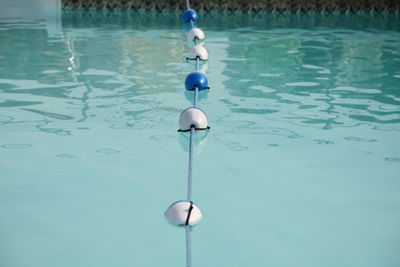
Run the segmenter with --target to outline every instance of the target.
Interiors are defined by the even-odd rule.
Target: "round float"
[[[189,39],[195,41],[196,39],[200,41],[205,39],[205,35],[203,31],[199,28],[195,27],[188,31],[187,36]]]
[[[201,212],[199,208],[191,201],[181,200],[183,201],[178,201],[169,206],[164,214],[166,218],[171,224],[179,226],[193,226],[197,224],[203,217]]]
[[[193,90],[197,87],[200,90],[209,89],[208,84],[208,80],[205,74],[201,72],[195,71],[197,72],[192,72],[187,75],[185,81],[185,88],[188,90]]]
[[[185,22],[196,21],[198,20],[198,17],[196,11],[192,9],[188,9],[184,12],[183,17],[183,19]]]
[[[192,107],[183,111],[180,116],[179,123],[180,128],[179,131],[190,131],[191,127],[194,126],[196,130],[204,130],[209,129],[208,124],[208,120],[204,112],[198,108]]]
[[[193,60],[197,59],[198,58],[201,60],[208,60],[208,53],[206,49],[202,46],[200,45],[196,45],[192,47],[189,52],[188,59]]]

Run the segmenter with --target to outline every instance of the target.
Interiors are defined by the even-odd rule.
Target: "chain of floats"
[[[193,41],[196,47],[200,40],[204,39],[204,35],[201,30],[195,27],[195,21],[197,21],[197,15],[194,10],[191,9],[189,0],[186,0],[186,5],[187,9],[184,14],[183,18],[185,22],[190,22],[192,34],[189,34],[189,38],[193,38]],[[192,204],[192,177],[193,163],[194,141],[194,136],[196,129],[196,125],[190,125],[189,152],[188,174],[187,189],[187,200]],[[204,84],[204,81],[208,81],[206,77],[197,72],[200,70],[200,55],[193,53],[189,53],[189,56],[193,56],[196,55],[195,59],[196,61],[196,76],[200,76],[200,80],[203,80],[203,84],[196,79],[192,79],[192,83],[198,82],[198,84],[194,84],[194,89],[193,108],[197,108],[197,102],[199,87],[201,86],[203,87],[199,89],[208,89],[208,83]],[[192,242],[191,231],[192,226],[185,224],[186,244],[186,267],[192,267]],[[186,89],[193,90],[192,87],[190,76],[187,77],[187,83],[185,80]],[[191,205],[189,209],[188,220],[191,212],[192,205]],[[197,29],[201,32],[193,32],[193,29]],[[187,60],[193,60],[193,58],[188,57]],[[203,60],[208,60],[208,54],[207,58],[203,58]]]
[[[195,66],[195,71],[188,74],[185,80],[185,89],[193,92],[193,106],[183,111],[180,116],[179,123],[179,128],[178,132],[189,132],[189,155],[187,185],[187,200],[174,202],[165,212],[165,216],[172,224],[185,227],[186,239],[186,267],[192,267],[192,240],[191,235],[192,227],[198,223],[202,219],[202,214],[198,207],[193,204],[192,197],[192,183],[194,144],[195,135],[196,131],[209,130],[208,120],[204,112],[197,107],[199,91],[209,90],[207,77],[200,70],[200,61],[208,61],[208,51],[202,46],[201,42],[205,37],[203,31],[194,25],[198,19],[197,13],[191,8],[189,0],[186,0],[186,9],[183,15],[183,19],[189,29],[187,36],[195,44],[191,48],[187,60],[192,60],[196,62]]]

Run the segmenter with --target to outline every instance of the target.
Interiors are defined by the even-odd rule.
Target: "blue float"
[[[184,12],[183,17],[183,19],[185,22],[196,21],[198,20],[198,17],[196,11],[192,9],[188,9]]]
[[[188,90],[194,90],[196,87],[200,90],[209,89],[208,84],[208,80],[205,74],[204,74],[200,72],[192,72],[188,74],[185,80],[185,88]]]

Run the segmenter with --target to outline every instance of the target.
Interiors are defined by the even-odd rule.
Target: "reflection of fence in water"
[[[313,14],[318,13],[330,14],[335,13],[369,13],[373,12],[380,13],[394,13],[398,12],[400,5],[399,1],[379,1],[357,0],[350,0],[346,1],[338,0],[323,1],[315,0],[281,0],[277,1],[269,0],[249,0],[245,1],[233,0],[228,1],[224,0],[217,0],[213,1],[205,0],[199,0],[191,5],[195,10],[203,12],[211,12],[250,13],[276,13],[280,14],[289,13],[309,13]],[[150,1],[132,0],[94,1],[88,0],[62,0],[64,8],[70,10],[110,10],[117,12],[125,10],[142,11],[178,11],[186,7],[183,1],[169,0],[161,1],[157,0]]]

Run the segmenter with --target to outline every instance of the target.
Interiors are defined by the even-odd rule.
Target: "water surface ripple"
[[[199,105],[206,110],[212,131],[196,137],[195,159],[196,196],[205,214],[204,222],[193,234],[194,250],[193,259],[196,266],[310,266],[400,267],[400,141],[400,23],[398,15],[348,15],[310,16],[201,14],[211,61],[201,66],[212,83],[210,93],[200,92]],[[64,12],[58,26],[42,20],[0,19],[0,266],[64,267],[75,266],[184,266],[184,233],[165,223],[162,213],[175,195],[184,195],[183,179],[186,171],[187,135],[177,133],[179,113],[193,100],[182,84],[189,68],[185,61],[188,45],[182,32],[180,14],[105,12]]]

